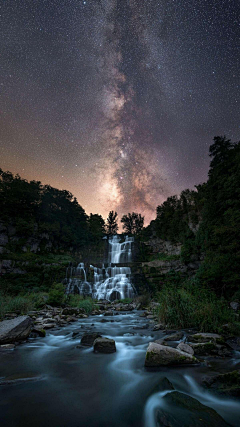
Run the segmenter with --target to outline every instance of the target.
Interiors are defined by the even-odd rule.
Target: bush
[[[93,310],[94,306],[93,300],[91,299],[84,299],[79,302],[78,307],[84,309],[86,313],[86,314],[90,314]]]
[[[34,305],[30,298],[26,296],[27,297],[23,297],[21,296],[17,297],[5,296],[0,294],[0,317],[3,318],[7,312],[14,312],[18,314],[27,314],[27,312],[33,309]]]
[[[158,294],[157,301],[160,303],[156,310],[159,320],[167,325],[171,328],[185,328],[194,327],[203,332],[219,332],[223,324],[234,322],[234,315],[228,307],[227,301],[223,299],[217,299],[216,295],[213,292],[202,287],[197,282],[195,283],[190,281],[177,286],[165,284],[162,289]]]
[[[52,305],[53,306],[59,306],[63,304],[65,297],[65,289],[63,284],[61,283],[57,284],[54,284],[52,289],[50,289],[49,293],[48,304]]]

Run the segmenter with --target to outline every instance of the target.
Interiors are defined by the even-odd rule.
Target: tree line
[[[234,143],[225,137],[217,136],[210,147],[209,152],[211,159],[207,182],[196,186],[194,190],[185,190],[178,196],[171,196],[161,205],[157,207],[157,218],[143,231],[146,239],[154,233],[161,239],[182,243],[182,251],[181,256],[183,261],[189,262],[201,257],[203,260],[197,274],[200,282],[214,290],[219,294],[226,295],[239,291],[240,277],[240,142]]]
[[[15,226],[17,237],[14,243],[9,244],[8,250],[12,251],[19,250],[24,243],[23,239],[31,236],[42,237],[44,247],[44,236],[49,237],[53,243],[53,249],[80,250],[84,245],[91,244],[101,244],[104,235],[112,235],[117,233],[118,229],[118,216],[116,212],[110,210],[106,223],[101,215],[92,213],[88,216],[71,192],[64,190],[59,190],[48,185],[44,185],[39,181],[33,180],[29,182],[18,175],[13,175],[10,171],[5,172],[0,168],[0,221],[2,224]],[[144,219],[141,215],[133,212],[132,214],[124,215],[121,221],[123,225],[124,232],[131,234],[139,233],[143,227]]]

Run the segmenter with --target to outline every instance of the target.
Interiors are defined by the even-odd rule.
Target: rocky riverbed
[[[137,426],[151,427],[158,426],[212,425],[237,426],[240,414],[239,395],[239,374],[240,360],[237,348],[237,340],[230,337],[213,334],[201,334],[197,331],[171,331],[158,324],[152,310],[136,310],[142,308],[136,304],[108,303],[103,301],[96,306],[94,312],[89,316],[81,310],[68,307],[63,309],[46,306],[41,310],[28,313],[26,325],[31,324],[29,335],[1,344],[0,359],[1,366],[0,391],[3,396],[0,405],[0,416],[1,426],[40,426],[49,424],[53,427],[70,427],[80,425],[95,427],[109,425],[118,427]],[[2,324],[19,318],[16,313],[9,313]],[[183,411],[185,424],[179,422]],[[201,416],[205,423],[198,424]]]

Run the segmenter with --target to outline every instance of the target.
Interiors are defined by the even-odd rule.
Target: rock
[[[210,388],[218,392],[227,395],[240,397],[240,371],[234,370],[236,371],[228,372],[228,373],[211,376],[206,376],[208,377],[203,378],[203,384],[209,388]]]
[[[13,343],[17,341],[25,340],[29,335],[31,331],[32,321],[30,317],[26,316],[19,316],[19,317],[9,320],[5,320],[0,323],[0,344],[4,344]]]
[[[198,343],[206,343],[211,342],[221,344],[225,343],[224,342],[224,340],[222,336],[218,334],[210,333],[196,333],[196,334],[188,336],[188,340],[189,342]]]
[[[194,354],[194,349],[189,345],[183,342],[180,342],[177,347],[177,349],[178,349],[186,353],[188,353],[192,355]]]
[[[235,311],[239,310],[240,306],[240,304],[237,302],[233,301],[230,303],[230,307]]]
[[[152,342],[151,341],[147,349],[145,361],[145,367],[156,367],[161,366],[168,365],[191,364],[199,362],[195,357],[189,354],[177,349]]]
[[[164,403],[158,410],[157,415],[157,425],[164,427],[190,427],[210,427],[214,426],[221,427],[226,427],[230,425],[224,421],[224,420],[216,411],[211,408],[200,403],[198,400],[187,395],[176,391],[172,391],[165,395],[162,399]]]
[[[212,342],[205,342],[203,343],[199,343],[191,344],[191,346],[193,349],[195,354],[198,355],[202,355],[217,354],[218,350],[218,348],[216,344]]]
[[[181,332],[177,332],[164,338],[165,341],[178,341],[183,338],[184,334],[184,333],[180,331]]]
[[[62,315],[68,315],[72,316],[77,315],[80,313],[83,314],[85,313],[84,310],[79,310],[79,308],[75,307],[67,307],[62,310]]]
[[[41,329],[37,327],[35,327],[32,329],[32,333],[34,333],[38,335],[40,337],[44,337],[46,336],[46,332],[43,328]]]
[[[153,331],[163,330],[165,327],[163,324],[160,323],[155,325],[154,324]]]
[[[113,316],[114,315],[113,311],[106,311],[104,314],[104,316]]]
[[[40,329],[53,329],[56,325],[57,324],[49,323],[44,323],[42,326],[41,324],[42,328]]]
[[[37,376],[36,374],[32,373],[25,373],[21,374],[18,374],[3,378],[0,379],[0,385],[13,385],[27,382],[32,381],[42,380],[44,378],[41,376]]]
[[[102,338],[101,334],[98,332],[93,332],[91,333],[86,333],[83,335],[80,344],[86,346],[93,346],[94,342],[97,338]]]
[[[4,345],[0,345],[0,350],[10,350],[15,348],[15,344],[2,344]]]
[[[93,347],[94,345],[94,352],[107,353],[112,353],[116,352],[115,340],[107,338],[103,337],[104,338],[97,338],[94,342]]]

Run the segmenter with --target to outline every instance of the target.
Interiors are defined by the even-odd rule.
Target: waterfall
[[[93,272],[93,281],[91,282],[87,281],[87,275],[85,267],[83,263],[81,263],[75,268],[68,266],[66,278],[66,293],[77,293],[85,295],[90,295],[96,299],[116,300],[117,299],[132,298],[135,293],[130,279],[131,275],[131,267],[122,265],[131,262],[132,258],[132,246],[134,239],[131,237],[126,236],[124,242],[121,242],[119,236],[114,236],[109,239],[109,263],[106,268],[103,263],[102,268],[100,268],[90,265],[89,269]]]

